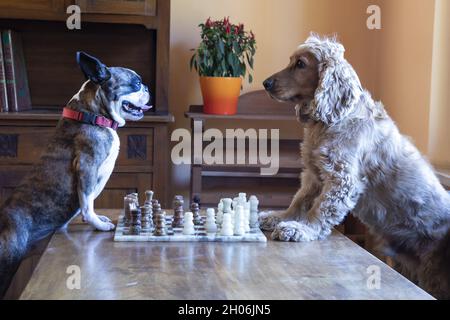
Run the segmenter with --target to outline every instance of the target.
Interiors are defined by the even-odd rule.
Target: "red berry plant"
[[[192,57],[190,63],[191,70],[194,68],[200,76],[215,77],[245,77],[247,73],[248,69],[253,69],[254,57],[256,50],[256,42],[254,33],[245,31],[243,24],[235,25],[230,23],[229,18],[225,18],[219,21],[212,21],[209,17],[206,22],[199,25],[201,29],[201,38],[202,40],[197,49],[193,49],[195,52]],[[253,80],[252,75],[248,71],[248,77],[250,84]]]

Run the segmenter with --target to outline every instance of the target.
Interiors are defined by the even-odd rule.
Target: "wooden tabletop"
[[[57,232],[52,238],[20,299],[301,299],[431,299],[433,298],[395,271],[336,231],[326,240],[307,243],[289,243],[270,241],[263,243],[121,243],[113,241],[113,233],[94,232],[91,227],[75,220],[67,230]],[[68,289],[67,282],[73,271],[69,266],[78,266],[81,272],[80,289]],[[381,280],[379,289],[369,289],[367,283],[369,275],[368,268],[379,269]],[[97,210],[101,213],[114,217],[118,216],[119,210]]]

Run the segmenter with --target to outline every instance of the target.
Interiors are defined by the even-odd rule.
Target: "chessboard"
[[[206,217],[201,215],[201,224],[194,226],[195,230],[195,235],[183,235],[183,227],[177,228],[172,228],[172,216],[168,215],[165,219],[167,228],[167,235],[159,236],[154,235],[152,231],[143,229],[138,236],[129,234],[129,227],[125,226],[124,214],[119,217],[114,236],[114,241],[123,242],[129,241],[130,242],[267,242],[267,238],[259,228],[251,228],[249,232],[239,236],[222,236],[220,233],[220,226],[216,233],[207,233],[204,226]]]

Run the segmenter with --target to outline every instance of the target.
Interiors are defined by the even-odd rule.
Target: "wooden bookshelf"
[[[130,192],[138,192],[143,195],[146,189],[155,188],[158,198],[165,207],[168,199],[168,124],[174,120],[168,106],[170,25],[170,0],[116,0],[112,1],[98,0],[42,0],[36,1],[0,0],[0,30],[14,30],[21,35],[33,110],[15,113],[0,113],[0,203],[10,194],[37,161],[61,115],[62,108],[79,89],[85,80],[76,62],[75,55],[76,51],[85,51],[100,58],[106,65],[127,67],[139,73],[152,92],[154,108],[139,122],[130,122],[118,131],[121,142],[120,154],[114,171],[102,194],[95,203],[97,207],[119,208],[123,206],[123,195]],[[65,9],[70,5],[79,5],[81,9],[81,30],[69,30],[66,25],[67,14]]]

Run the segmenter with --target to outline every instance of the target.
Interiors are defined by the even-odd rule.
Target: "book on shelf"
[[[6,82],[8,105],[8,110],[10,111],[17,112],[31,109],[31,101],[26,68],[24,52],[23,51],[22,40],[19,33],[11,30],[2,30],[2,41],[4,61],[4,65],[6,77]]]
[[[4,62],[3,48],[2,41],[0,41],[0,112],[7,112],[8,110],[7,87],[6,89],[6,76]],[[0,29],[0,36],[2,31]]]

